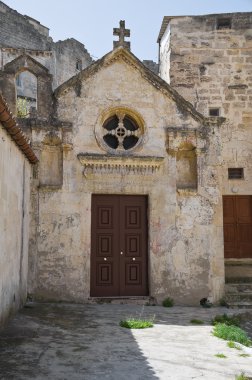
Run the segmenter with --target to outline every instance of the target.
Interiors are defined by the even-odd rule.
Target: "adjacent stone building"
[[[219,212],[220,227],[224,230],[226,297],[232,302],[236,301],[242,304],[251,301],[251,285],[242,284],[239,289],[248,293],[236,296],[237,287],[233,282],[250,283],[252,276],[252,242],[251,238],[252,226],[251,210],[252,206],[251,189],[252,164],[251,157],[252,152],[251,147],[252,132],[251,128],[252,116],[252,13],[234,13],[228,14],[197,16],[164,17],[158,39],[160,51],[160,75],[183,96],[193,104],[196,109],[204,115],[225,117],[226,119],[220,130],[220,160],[212,174],[213,178],[218,176],[218,191],[223,198],[223,207],[220,203]]]
[[[123,39],[130,34],[122,20],[114,32],[119,38],[111,52],[94,63],[81,43],[71,40],[55,43],[48,37],[48,30],[36,21],[18,14],[1,3],[0,13],[6,14],[5,28],[10,31],[16,25],[19,39],[10,32],[1,47],[2,60],[0,86],[39,159],[31,184],[31,217],[29,237],[29,292],[35,299],[85,302],[98,298],[152,298],[159,303],[166,297],[172,297],[177,304],[197,305],[202,297],[207,297],[217,303],[225,294],[225,283],[230,302],[234,302],[235,285],[226,285],[237,281],[248,281],[251,276],[252,243],[251,152],[251,23],[252,13],[222,15],[165,17],[158,38],[160,46],[159,75],[156,74],[157,65],[149,61],[140,62],[131,52],[129,43]],[[27,33],[32,36],[26,46]]]

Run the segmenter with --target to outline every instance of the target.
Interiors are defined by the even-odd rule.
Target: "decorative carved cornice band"
[[[122,174],[120,173],[141,174],[152,174],[158,171],[165,157],[147,156],[133,156],[129,157],[121,156],[102,155],[98,154],[87,154],[81,153],[77,155],[80,162],[84,168],[83,174],[85,175],[89,173],[115,173]]]

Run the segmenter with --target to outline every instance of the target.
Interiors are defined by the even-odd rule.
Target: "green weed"
[[[165,307],[170,307],[174,306],[174,300],[172,298],[168,297],[167,298],[163,300],[162,305]]]
[[[219,305],[223,307],[228,307],[228,304],[224,298],[221,298],[219,301]]]
[[[224,354],[220,353],[219,353],[213,356],[216,356],[214,357],[221,358],[227,358]]]
[[[237,342],[242,344],[246,346],[251,346],[251,342],[248,337],[245,331],[238,327],[233,325],[227,325],[224,323],[219,323],[214,326],[213,335],[217,337],[225,340]]]
[[[216,315],[211,321],[213,325],[215,325],[219,323],[228,325],[229,326],[240,326],[240,317],[236,315],[232,316],[228,316],[228,315],[224,313],[223,315]]]
[[[135,318],[131,318],[124,320],[120,321],[120,326],[123,327],[130,329],[140,329],[149,328],[153,327],[154,324],[152,320],[139,319]]]
[[[190,323],[197,325],[201,325],[205,323],[201,320],[197,319],[193,319],[189,321],[191,322]]]
[[[235,343],[236,342],[230,341],[227,343],[227,346],[230,348],[234,348],[238,350],[242,350],[242,348]]]
[[[241,374],[236,376],[235,379],[236,380],[249,380],[249,378],[244,375],[246,374],[242,373]]]

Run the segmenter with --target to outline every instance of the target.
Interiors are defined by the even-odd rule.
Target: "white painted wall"
[[[16,311],[23,303],[26,299],[28,256],[28,243],[29,209],[30,183],[31,165],[7,133],[0,123],[0,326],[6,321],[8,317]]]

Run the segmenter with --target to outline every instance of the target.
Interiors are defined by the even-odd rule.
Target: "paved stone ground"
[[[226,312],[230,314],[238,311],[221,308],[213,308],[209,309],[182,307],[165,308],[157,306],[113,305],[38,304],[34,303],[23,309],[0,334],[0,380],[42,380],[46,379],[59,380],[127,380],[169,380],[197,379],[216,380],[234,380],[235,376],[244,372],[247,376],[252,376],[252,349],[242,346],[242,351],[229,348],[225,341],[212,336],[210,321],[213,316]],[[141,316],[149,318],[155,317],[155,326],[149,329],[141,330],[128,330],[119,326],[119,321],[130,316]],[[204,320],[204,325],[196,326],[189,322],[194,318]],[[226,355],[227,358],[216,358],[217,353]],[[240,357],[240,353],[248,353],[251,357]],[[250,318],[248,313],[246,320]]]
[[[240,309],[241,317],[241,327],[247,332],[248,336],[252,339],[252,310],[244,312],[241,310]]]

